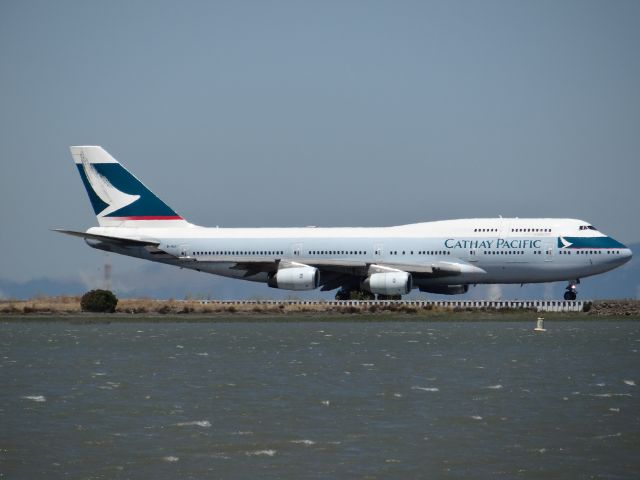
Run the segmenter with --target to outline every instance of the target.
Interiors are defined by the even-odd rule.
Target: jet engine
[[[412,288],[412,278],[410,273],[398,271],[396,272],[374,273],[364,280],[362,285],[363,289],[375,294],[390,295],[401,295],[409,293]]]
[[[452,295],[463,294],[467,292],[469,288],[469,285],[448,285],[420,286],[419,289],[422,292],[447,295]]]
[[[320,277],[319,270],[313,267],[305,266],[301,267],[284,268],[279,270],[269,278],[267,283],[269,287],[290,290],[313,290],[319,286]]]

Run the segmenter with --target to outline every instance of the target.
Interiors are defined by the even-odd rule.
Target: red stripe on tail
[[[182,216],[130,216],[126,217],[106,217],[111,219],[132,220],[183,220]]]

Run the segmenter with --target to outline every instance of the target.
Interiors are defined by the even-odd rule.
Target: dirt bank
[[[409,314],[437,312],[444,313],[451,310],[444,307],[429,305],[418,305],[414,302],[361,303],[357,302],[331,302],[247,301],[223,301],[131,299],[120,299],[117,306],[117,313],[170,315],[195,314],[203,315],[254,314],[264,314],[275,315],[309,313],[335,314],[374,313],[394,312]],[[73,314],[80,314],[80,296],[61,296],[57,297],[38,297],[27,300],[0,300],[0,314],[17,316],[24,315],[54,314],[58,315]],[[589,305],[587,314],[591,316],[640,317],[640,300],[598,300]],[[512,308],[499,310],[489,308],[465,309],[497,313],[512,313],[526,309]],[[570,315],[585,315],[577,312]],[[452,311],[462,311],[458,307]]]

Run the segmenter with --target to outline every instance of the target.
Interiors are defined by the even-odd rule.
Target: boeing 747
[[[518,284],[567,281],[565,300],[575,300],[580,279],[609,271],[629,261],[633,255],[629,248],[582,220],[550,218],[482,218],[436,221],[389,227],[305,228],[211,228],[191,224],[160,199],[100,146],[72,146],[71,153],[100,225],[83,231],[57,230],[63,233],[83,238],[90,247],[106,251],[228,277],[265,283],[274,288],[290,290],[337,290],[336,299],[350,299],[356,291],[359,296],[390,298],[408,294],[412,289],[439,294],[463,294],[474,284]]]

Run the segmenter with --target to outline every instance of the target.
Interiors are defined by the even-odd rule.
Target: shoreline
[[[115,313],[100,313],[82,312],[80,308],[80,297],[63,296],[59,297],[40,297],[27,300],[0,300],[0,322],[62,321],[76,323],[142,322],[151,323],[181,322],[206,323],[245,322],[277,322],[342,321],[374,322],[379,321],[491,321],[510,320],[534,321],[540,316],[550,320],[640,320],[640,300],[599,300],[585,303],[584,311],[539,311],[534,308],[505,308],[477,307],[472,308],[446,307],[409,301],[381,302],[349,302],[271,301],[221,302],[215,301],[179,300],[123,299],[119,301]]]
[[[350,314],[316,313],[280,315],[262,314],[208,314],[169,315],[155,314],[104,314],[84,313],[59,315],[49,314],[0,315],[0,324],[35,323],[61,323],[82,325],[91,324],[130,324],[199,323],[221,324],[242,323],[398,323],[412,322],[434,323],[449,322],[470,323],[493,322],[518,322],[535,324],[539,314],[534,312],[508,313],[495,314],[483,312],[445,312],[436,314],[398,314],[378,313]],[[545,322],[574,322],[578,321],[625,322],[640,321],[640,316],[597,316],[580,313],[554,313],[544,315]]]
[[[538,317],[558,321],[601,320],[623,320],[640,321],[640,300],[606,300],[590,302],[586,311],[538,311],[534,308],[448,308],[429,305],[417,306],[408,302],[392,302],[372,305],[367,303],[340,304],[325,302],[212,302],[165,300],[131,299],[120,300],[115,313],[81,312],[79,297],[47,297],[28,300],[0,301],[0,322],[8,323],[14,322],[121,323],[166,323],[297,322],[332,321],[343,322],[390,322],[405,321],[428,322],[448,321],[469,322],[494,321],[535,321]]]

